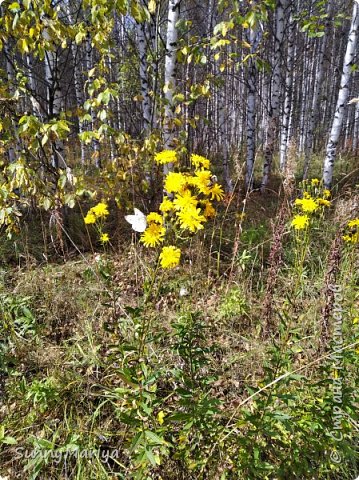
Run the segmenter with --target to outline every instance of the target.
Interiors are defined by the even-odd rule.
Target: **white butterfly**
[[[144,232],[147,227],[147,223],[146,216],[141,211],[136,208],[134,208],[134,215],[126,215],[125,218],[126,221],[131,224],[133,230],[140,233]]]

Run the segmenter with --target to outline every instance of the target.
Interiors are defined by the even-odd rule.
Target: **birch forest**
[[[359,0],[0,0],[0,480],[111,480],[359,480],[359,255]]]

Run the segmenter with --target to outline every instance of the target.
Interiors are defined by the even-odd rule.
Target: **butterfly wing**
[[[147,224],[146,217],[141,211],[136,208],[134,208],[135,215],[129,215],[125,216],[125,220],[129,223],[131,224],[133,230],[140,233],[144,232],[147,227]]]

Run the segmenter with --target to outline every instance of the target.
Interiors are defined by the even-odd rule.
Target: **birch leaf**
[[[156,9],[156,1],[154,0],[150,0],[148,4],[148,9],[151,14],[155,13]]]

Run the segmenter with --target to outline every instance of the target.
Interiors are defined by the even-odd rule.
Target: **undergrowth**
[[[159,271],[158,256],[139,245],[137,235],[115,247],[111,229],[112,244],[92,244],[93,254],[76,241],[77,250],[62,261],[50,261],[51,252],[33,255],[30,237],[13,239],[20,253],[1,267],[0,306],[1,427],[0,432],[1,478],[78,479],[312,479],[353,480],[358,474],[357,450],[358,334],[358,277],[356,244],[341,241],[344,227],[354,216],[350,212],[353,193],[332,198],[330,207],[310,214],[308,228],[296,230],[291,223],[300,213],[292,198],[276,195],[276,202],[288,202],[287,224],[279,245],[282,260],[277,269],[269,269],[268,259],[273,245],[276,209],[254,192],[247,200],[246,216],[239,215],[235,206],[223,210],[188,242],[178,239],[181,250],[181,265],[173,269]],[[234,241],[239,241],[233,260],[231,254]],[[300,200],[305,185],[298,188],[297,196]],[[264,308],[265,300],[270,301],[271,311]],[[77,239],[87,237],[78,231]],[[338,311],[342,319],[338,329]]]

